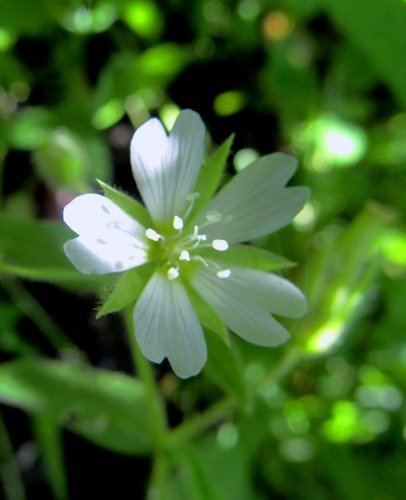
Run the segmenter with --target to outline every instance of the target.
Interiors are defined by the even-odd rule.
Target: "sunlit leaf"
[[[404,29],[406,22],[406,4],[398,0],[358,0],[352,3],[349,16],[349,6],[347,0],[324,0],[322,3],[324,7],[331,15],[333,19],[354,44],[359,47],[378,72],[381,78],[388,83],[402,103],[406,105],[406,73],[404,69],[404,54],[406,50],[406,39],[404,33]]]

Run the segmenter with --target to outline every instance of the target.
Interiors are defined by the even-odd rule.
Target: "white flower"
[[[136,339],[143,353],[150,360],[159,364],[166,357],[177,375],[184,378],[197,374],[205,364],[207,353],[202,327],[188,297],[186,283],[190,284],[232,331],[249,342],[264,346],[275,346],[289,339],[289,333],[272,315],[299,317],[305,313],[306,301],[301,292],[285,279],[267,272],[226,264],[229,246],[264,236],[288,224],[301,208],[308,197],[308,189],[301,187],[284,187],[296,169],[296,161],[287,155],[276,153],[262,157],[238,174],[193,216],[193,203],[200,194],[193,191],[203,161],[205,129],[199,115],[189,110],[181,112],[169,136],[157,119],[150,119],[135,132],[131,145],[131,160],[133,174],[152,221],[151,227],[145,227],[104,196],[93,194],[80,195],[64,208],[64,220],[79,236],[65,244],[65,253],[80,272],[100,274],[123,271],[152,261],[156,267],[135,306],[134,315]]]

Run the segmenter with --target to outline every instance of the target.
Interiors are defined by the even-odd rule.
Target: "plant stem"
[[[178,443],[184,443],[198,435],[211,426],[219,421],[225,419],[236,406],[237,404],[235,400],[230,397],[222,400],[212,406],[203,412],[188,420],[181,424],[170,432],[169,441],[169,445],[175,445]]]
[[[0,413],[0,475],[2,479],[5,496],[9,500],[25,500],[26,497],[24,487],[19,468],[14,456],[11,443],[4,423]]]
[[[165,409],[162,397],[157,387],[154,377],[150,362],[144,356],[141,352],[135,338],[134,329],[134,323],[131,312],[128,308],[125,312],[125,317],[134,366],[138,375],[143,382],[145,387],[151,422],[151,437],[153,441],[153,446],[156,452],[160,452],[164,449],[166,441],[168,429]]]
[[[18,309],[31,319],[35,325],[39,328],[48,341],[59,351],[68,350],[78,350],[76,346],[68,339],[63,331],[55,322],[38,302],[24,287],[19,281],[13,278],[10,278],[3,281],[3,286]]]
[[[298,363],[301,359],[301,351],[296,347],[293,344],[286,352],[284,356],[278,364],[272,369],[259,381],[258,386],[272,382],[278,382],[292,371],[292,370]]]

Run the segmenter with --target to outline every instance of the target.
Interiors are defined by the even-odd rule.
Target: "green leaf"
[[[45,107],[36,106],[34,107],[28,107],[24,108],[15,115],[8,125],[6,131],[7,138],[12,147],[24,150],[31,150],[37,148],[45,142],[57,124],[56,117]]]
[[[97,319],[107,314],[118,311],[135,302],[139,297],[144,287],[152,272],[151,266],[148,265],[131,269],[121,275],[118,279],[113,290],[101,307],[97,313],[96,317]]]
[[[188,296],[195,311],[201,323],[219,336],[226,345],[230,345],[229,333],[227,327],[218,315],[200,296],[187,282],[183,282],[186,288]]]
[[[249,394],[243,376],[243,367],[234,346],[228,347],[215,335],[209,331],[205,335],[208,349],[208,360],[205,366],[204,371],[209,378],[226,392],[234,396],[240,401],[247,404],[249,403]]]
[[[20,277],[60,284],[87,290],[98,290],[105,281],[103,277],[90,276],[84,275],[75,269],[66,257],[63,251],[63,244],[72,237],[72,231],[62,224],[51,221],[23,221],[0,214],[0,272],[9,273]]]
[[[19,35],[33,36],[34,35],[40,35],[44,36],[45,32],[49,29],[51,20],[47,2],[44,0],[38,0],[34,2],[27,2],[24,0],[16,0],[12,3],[5,1],[0,2],[0,17],[2,26],[9,28]]]
[[[155,103],[157,98],[149,90],[160,91],[166,88],[190,60],[192,55],[192,50],[184,45],[169,42],[157,44],[137,54],[133,50],[121,51],[112,57],[110,61],[102,70],[94,96],[94,106],[96,110],[111,100],[119,98],[125,99],[138,93]]]
[[[250,268],[271,271],[271,270],[284,269],[294,266],[295,263],[283,257],[264,249],[248,245],[235,245],[232,246],[224,252],[219,252],[211,248],[205,248],[201,250],[200,255],[209,259]]]
[[[334,20],[356,47],[359,47],[382,78],[392,89],[402,103],[406,105],[406,73],[404,69],[404,56],[406,49],[405,27],[406,23],[406,4],[398,0],[358,0],[349,4],[348,0],[324,0],[323,4]]]
[[[217,500],[227,500],[231,498],[234,500],[253,500],[259,498],[258,491],[254,491],[252,483],[252,472],[245,448],[245,443],[239,429],[236,424],[229,422],[225,422],[220,428],[217,433],[210,433],[194,443],[191,447],[194,452],[194,461],[200,464],[201,471],[200,474],[204,475],[204,484],[210,487],[212,494],[202,498],[214,498]],[[236,438],[236,442],[232,441]]]
[[[66,127],[58,127],[47,135],[46,139],[39,145],[33,156],[38,174],[52,190],[65,189],[76,192],[84,193],[89,191],[89,186],[97,175],[109,176],[111,172],[110,154],[98,135],[82,137]]]
[[[46,415],[57,424],[70,430],[105,448],[121,453],[144,454],[150,450],[150,425],[146,405],[144,388],[141,382],[124,375],[95,369],[88,367],[80,367],[53,361],[26,358],[3,364],[0,368],[0,401],[39,415]]]
[[[133,198],[122,192],[110,186],[102,181],[97,179],[97,181],[103,189],[105,196],[115,203],[127,213],[135,219],[146,228],[151,227],[153,223],[152,223],[151,219],[147,210],[143,205]]]
[[[204,461],[198,460],[194,449],[189,445],[184,445],[177,449],[171,456],[171,467],[173,471],[167,481],[159,481],[155,474],[152,478],[151,492],[153,488],[157,493],[159,498],[165,498],[165,500],[178,500],[182,498],[197,500],[203,500],[208,499],[219,500],[223,498],[219,496],[219,492],[212,480],[206,473]]]

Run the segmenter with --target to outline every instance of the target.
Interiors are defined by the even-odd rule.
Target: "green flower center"
[[[190,271],[198,262],[202,265],[208,266],[207,262],[198,254],[198,248],[211,247],[216,250],[221,251],[227,250],[228,244],[226,240],[218,239],[208,242],[206,234],[199,231],[208,225],[221,220],[221,215],[217,212],[207,213],[207,222],[199,227],[195,225],[192,232],[185,236],[183,233],[184,224],[183,219],[176,215],[170,225],[159,233],[152,228],[146,229],[146,237],[150,240],[149,251],[149,260],[156,261],[158,269],[171,280],[179,277],[181,273]],[[228,270],[221,270],[216,274],[221,278],[226,278],[229,274]]]

